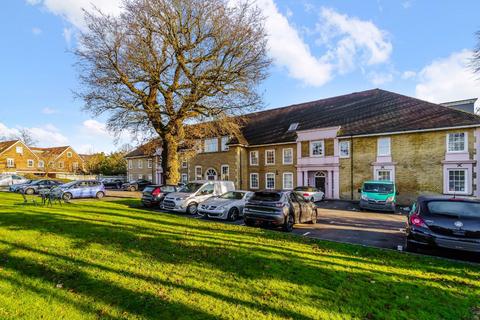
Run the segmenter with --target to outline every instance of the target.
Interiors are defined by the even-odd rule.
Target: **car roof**
[[[394,182],[393,181],[383,180],[368,180],[363,182],[365,185],[365,183],[369,183],[386,184],[394,184]]]
[[[440,201],[446,201],[446,200],[462,202],[471,202],[480,203],[480,200],[477,199],[472,197],[453,195],[422,195],[418,197],[417,201],[419,202]]]

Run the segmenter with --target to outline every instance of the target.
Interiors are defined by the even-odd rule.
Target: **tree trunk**
[[[171,184],[176,185],[179,181],[179,170],[180,168],[178,156],[178,139],[175,135],[170,133],[166,133],[162,138],[162,167],[165,180],[164,184]]]

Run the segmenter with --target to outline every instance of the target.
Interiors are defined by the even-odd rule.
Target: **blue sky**
[[[270,108],[378,87],[436,102],[443,102],[480,96],[480,82],[466,66],[476,42],[474,34],[480,27],[478,20],[480,1],[374,0],[348,1],[284,0],[256,0],[266,17],[266,28],[269,35],[269,53],[273,59],[270,76],[262,85],[266,106]],[[75,47],[76,31],[82,27],[81,7],[89,7],[90,0],[11,0],[4,3],[0,12],[2,46],[0,52],[0,68],[3,78],[0,93],[0,136],[14,134],[21,128],[29,129],[37,138],[40,146],[70,144],[81,152],[110,151],[117,148],[111,135],[105,129],[103,118],[93,118],[91,114],[82,111],[82,101],[75,100],[72,93],[78,85],[74,55],[69,51]],[[119,0],[96,0],[95,4],[105,11],[115,13],[119,11]],[[123,137],[119,143],[128,142],[129,138]]]

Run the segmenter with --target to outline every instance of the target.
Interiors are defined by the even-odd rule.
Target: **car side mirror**
[[[362,191],[359,187],[358,192],[359,193],[363,192]]]

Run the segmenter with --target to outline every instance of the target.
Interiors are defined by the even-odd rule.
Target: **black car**
[[[251,226],[258,224],[265,224],[275,226],[281,226],[284,231],[291,232],[295,223],[300,223],[309,222],[314,224],[317,220],[318,210],[314,204],[297,193],[293,191],[272,191],[268,190],[255,192],[245,205],[244,212],[244,220],[246,225]]]
[[[420,248],[428,247],[452,249],[473,252],[480,252],[480,201],[469,199],[450,197],[421,196],[413,206],[409,214],[406,231],[407,233],[406,246],[406,250],[411,251],[415,251]]]
[[[169,193],[178,191],[178,187],[173,185],[167,185],[163,186],[157,185],[150,185],[145,187],[142,194],[142,200],[141,198],[142,204],[146,207],[150,207],[159,206],[163,200],[165,196]]]
[[[27,185],[23,186],[20,190],[29,195],[36,194],[37,194],[42,191],[49,190],[62,184],[62,182],[53,180],[43,179],[45,180],[37,180]]]
[[[153,184],[150,181],[142,179],[137,179],[139,180],[136,180],[129,182],[123,184],[122,187],[123,190],[134,191],[141,191],[143,190],[148,186]]]
[[[124,184],[124,180],[117,178],[105,178],[100,180],[106,188],[121,189],[123,184]]]

